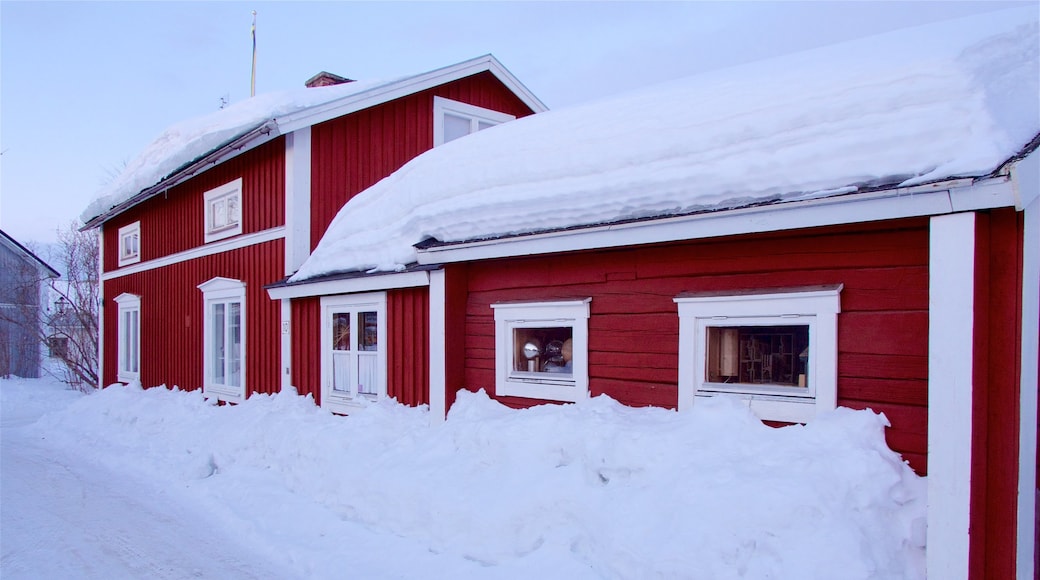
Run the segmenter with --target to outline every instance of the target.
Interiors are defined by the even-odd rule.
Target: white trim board
[[[1020,390],[1018,510],[1017,517],[1017,572],[1019,578],[1035,578],[1037,540],[1036,535],[1036,513],[1037,489],[1036,485],[1038,381],[1039,377],[1037,354],[1040,349],[1040,199],[1033,191],[1029,197],[1032,201],[1024,210],[1022,306]],[[1035,179],[1032,186],[1040,188]]]
[[[974,298],[976,216],[973,212],[933,217],[930,224],[929,259],[928,440],[927,574],[931,578],[968,579],[971,479],[973,365],[974,361]]]
[[[159,258],[138,263],[102,274],[102,280],[106,281],[195,259],[280,239],[285,237],[285,226],[279,226],[274,228],[251,234],[247,234],[208,244]]]
[[[1007,178],[994,178],[966,188],[959,187],[963,180],[925,186],[788,202],[770,205],[635,222],[432,247],[418,250],[418,264],[427,265],[627,246],[794,229],[947,214],[969,208],[961,206],[1011,207],[1015,202],[1014,190]]]
[[[365,292],[427,286],[431,283],[428,271],[416,271],[374,275],[355,278],[315,282],[268,288],[268,294],[270,298],[275,300]]]
[[[446,418],[446,355],[447,351],[446,346],[446,287],[444,270],[430,271],[429,300],[429,389],[430,423],[434,424],[443,423]]]

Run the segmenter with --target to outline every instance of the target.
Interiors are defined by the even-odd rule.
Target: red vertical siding
[[[1022,238],[1023,228],[1022,216],[1010,208],[977,213],[976,238],[975,350],[973,392],[973,435],[971,489],[970,577],[974,579],[999,579],[1015,577],[1018,482],[1018,469],[1034,467],[1018,465],[1019,439],[1021,346]]]
[[[415,406],[429,403],[429,294],[427,287],[387,291],[387,388],[388,396],[395,398],[402,404]]]
[[[492,75],[485,72],[316,125],[312,129],[312,155],[311,248],[315,247],[340,208],[355,195],[392,173],[410,160],[433,146],[433,96],[440,96],[523,117],[533,112]]]
[[[300,395],[311,395],[317,404],[321,405],[321,363],[320,352],[321,322],[320,299],[316,297],[295,299],[291,300],[291,369],[292,383]]]
[[[490,303],[508,300],[547,300],[564,296],[592,296],[589,326],[590,394],[606,394],[626,404],[673,407],[677,404],[678,356],[678,315],[673,299],[680,292],[844,283],[839,321],[838,405],[884,411],[893,425],[887,432],[889,444],[903,455],[919,473],[926,473],[927,377],[928,232],[926,219],[744,236],[669,245],[473,263],[468,266],[466,297],[464,380],[468,389],[484,388],[494,394],[494,319]],[[532,404],[532,400],[500,397],[501,402],[519,407]]]
[[[117,360],[117,306],[112,299],[125,292],[141,296],[141,383],[146,386],[163,385],[191,390],[199,388],[203,385],[203,295],[198,285],[216,276],[241,280],[246,283],[246,371],[247,392],[275,393],[279,391],[280,344],[279,339],[280,307],[278,302],[270,300],[263,286],[282,276],[283,239],[226,252],[106,281],[103,288],[105,326],[104,383],[116,382]]]
[[[285,149],[284,138],[278,138],[218,165],[179,185],[115,217],[104,224],[104,270],[108,272],[118,268],[118,228],[136,221],[141,221],[141,260],[147,261],[204,245],[204,193],[241,177],[243,181],[243,235],[284,225]]]

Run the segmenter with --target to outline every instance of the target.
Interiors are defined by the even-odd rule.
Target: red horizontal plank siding
[[[401,98],[316,125],[312,128],[311,141],[312,152],[311,165],[312,192],[311,209],[311,247],[314,248],[341,207],[356,195],[398,169],[410,160],[433,146],[433,97],[440,96],[522,117],[533,112],[490,73],[482,73]]]
[[[104,271],[112,271],[118,268],[118,228],[140,220],[141,227],[141,260],[145,261],[192,249],[204,245],[204,193],[241,177],[243,181],[242,220],[244,235],[284,225],[285,159],[284,138],[278,138],[222,163],[115,217],[104,224]]]
[[[198,285],[218,276],[241,280],[246,283],[246,379],[248,392],[274,393],[279,390],[280,345],[279,338],[280,315],[278,302],[270,300],[262,286],[282,276],[283,240],[278,240],[188,261],[106,281],[103,288],[103,312],[105,328],[104,379],[106,385],[116,381],[117,367],[117,305],[112,299],[125,292],[139,295],[141,299],[141,383],[145,386],[165,385],[190,390],[201,388],[203,381],[203,294]]]
[[[417,406],[429,403],[429,293],[426,287],[387,291],[387,366],[387,391],[389,396],[406,405]]]
[[[822,284],[844,284],[839,329],[838,404],[886,412],[893,426],[888,431],[889,442],[919,473],[926,473],[927,389],[928,222],[922,218],[894,222],[811,229],[653,246],[490,261],[467,265],[466,281],[464,375],[467,388],[494,391],[494,318],[491,303],[510,300],[551,300],[569,297],[591,297],[589,328],[589,366],[591,395],[606,394],[628,405],[653,405],[673,408],[677,405],[678,333],[679,322],[674,297],[684,291],[723,291],[747,288],[777,288]],[[525,406],[539,402],[510,397],[508,405]]]
[[[969,563],[969,577],[973,579],[1000,579],[1016,577],[1016,553],[1018,482],[1019,468],[1032,469],[1036,467],[1019,465],[1019,428],[1020,406],[1022,258],[1023,228],[1022,215],[1009,208],[977,213],[976,232],[975,348],[973,398],[973,431]]]
[[[321,405],[321,363],[320,352],[321,322],[320,299],[316,297],[293,299],[291,304],[291,383],[302,396],[312,395],[317,405]]]

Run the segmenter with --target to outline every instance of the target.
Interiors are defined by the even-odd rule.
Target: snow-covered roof
[[[389,79],[350,82],[345,84],[276,92],[257,96],[204,116],[179,123],[168,128],[122,171],[118,177],[100,190],[80,216],[86,227],[92,227],[111,217],[215,164],[293,130],[318,123],[479,72],[490,71],[511,88],[518,97],[538,113],[547,108],[490,54],[424,73]]]
[[[582,106],[540,114],[498,126],[428,151],[350,201],[333,221],[316,250],[290,281],[296,282],[345,270],[392,271],[417,260],[415,244],[432,239],[442,242],[474,240],[790,200],[991,174],[1034,140],[1040,130],[1040,44],[1035,6],[945,21],[691,77]]]

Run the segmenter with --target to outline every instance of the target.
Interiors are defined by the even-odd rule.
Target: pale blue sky
[[[646,85],[703,71],[913,25],[1036,2],[472,2],[20,2],[0,1],[0,227],[20,241],[52,242],[56,228],[78,217],[102,184],[170,124],[217,110],[222,96],[235,102],[249,97],[251,10],[257,10],[258,46],[257,93],[302,87],[303,81],[322,70],[357,79],[381,78],[426,71],[491,52],[551,108],[560,108]]]

